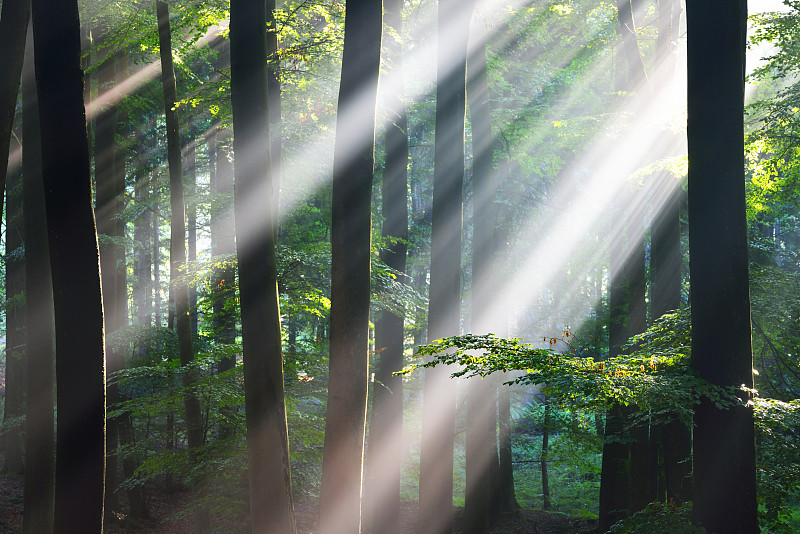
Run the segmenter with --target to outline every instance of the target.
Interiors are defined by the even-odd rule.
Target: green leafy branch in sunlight
[[[683,421],[690,421],[694,406],[705,396],[721,408],[729,408],[742,402],[736,388],[714,386],[696,376],[689,366],[689,315],[686,310],[663,316],[642,335],[631,338],[628,347],[632,353],[600,361],[578,356],[580,341],[566,331],[560,338],[543,338],[548,344],[548,348],[540,348],[517,339],[499,338],[493,335],[466,335],[446,338],[418,348],[417,355],[427,361],[407,368],[402,373],[408,373],[417,368],[427,368],[439,365],[458,366],[452,373],[453,378],[483,377],[498,372],[517,372],[516,376],[505,384],[540,384],[543,392],[568,401],[577,407],[594,409],[614,404],[635,405],[644,410],[650,410],[653,417],[676,415]]]

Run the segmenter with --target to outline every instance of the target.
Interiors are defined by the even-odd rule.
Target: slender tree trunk
[[[436,122],[429,303],[428,340],[460,334],[461,247],[464,165],[465,88],[468,32],[474,1],[442,0],[439,4],[437,17],[438,35]],[[419,485],[420,531],[424,534],[440,534],[453,531],[453,461],[455,414],[455,387],[449,376],[450,371],[443,366],[427,370],[425,375]]]
[[[680,207],[683,190],[676,185],[676,179],[666,171],[656,177],[655,198],[666,198],[666,201],[653,218],[651,233],[652,307],[654,319],[669,311],[678,309],[681,305],[681,242]],[[691,429],[676,419],[658,428],[663,450],[666,499],[680,504],[691,500]],[[659,0],[658,22],[657,57],[664,65],[665,76],[673,76],[677,64],[675,47],[681,8],[678,0]],[[673,133],[665,128],[664,143],[669,151],[677,141]]]
[[[188,196],[187,207],[187,261],[190,270],[193,266],[197,259],[197,163],[195,141],[187,136],[186,143],[186,191]],[[197,338],[198,332],[197,285],[193,282],[189,284],[189,308],[191,329],[193,338]]]
[[[267,24],[266,45],[268,65],[267,73],[269,119],[270,124],[271,172],[274,185],[273,204],[274,231],[276,238],[280,235],[280,185],[282,181],[282,129],[280,67],[278,32],[274,15],[276,7],[276,0],[266,0],[266,20]]]
[[[494,318],[485,316],[484,310],[488,309],[497,286],[493,274],[496,215],[494,205],[496,186],[492,169],[493,141],[490,116],[486,56],[486,37],[485,2],[477,3],[470,29],[470,39],[467,60],[467,93],[472,131],[473,159],[472,185],[473,189],[472,297],[471,301],[472,333],[493,333],[498,325],[492,323]],[[488,532],[492,511],[493,482],[490,475],[499,471],[497,441],[497,384],[494,379],[475,379],[467,381],[466,465],[465,532],[479,534]]]
[[[157,204],[152,215],[152,257],[153,279],[153,302],[154,324],[157,328],[162,326],[161,304],[161,284],[160,269],[161,261],[160,248],[161,246],[159,232],[160,226],[158,206]],[[152,195],[157,198],[159,193],[157,181],[153,178],[152,183]]]
[[[276,186],[271,175],[266,43],[266,7],[264,2],[256,3],[243,0],[233,0],[231,7],[231,82],[234,137],[235,223],[240,289],[250,496],[251,527],[253,532],[282,534],[296,532],[293,509],[282,361],[280,314],[278,297],[273,195]]]
[[[722,5],[687,2],[688,70],[688,118],[690,266],[692,310],[692,365],[701,377],[716,385],[737,387],[743,385],[753,387],[744,177],[743,116],[747,0],[733,0]],[[741,406],[728,410],[719,410],[709,399],[704,399],[695,412],[694,447],[694,500],[693,515],[709,532],[758,533],[755,470],[754,426],[752,408]]]
[[[21,418],[24,414],[25,396],[25,359],[26,355],[25,310],[25,272],[24,257],[18,253],[24,244],[24,232],[22,206],[22,174],[21,161],[16,161],[9,173],[6,194],[6,229],[5,252],[6,328],[6,348],[4,421],[3,435],[5,450],[4,472],[19,474],[24,472],[23,450],[24,438],[24,425]]]
[[[214,257],[228,256],[228,260],[235,252],[235,233],[233,213],[233,171],[229,158],[230,152],[226,144],[223,131],[217,129],[209,145],[214,149],[209,154],[213,170],[211,187],[217,200],[211,216],[211,252]],[[235,343],[236,327],[236,311],[230,304],[235,299],[235,271],[233,265],[227,264],[218,269],[215,275],[212,325],[215,337],[220,343],[231,344]],[[227,358],[220,362],[220,372],[234,369],[235,362],[233,358]]]
[[[56,334],[57,418],[55,507],[54,533],[101,532],[103,523],[105,432],[105,381],[103,316],[97,241],[92,203],[90,161],[83,96],[83,76],[80,65],[80,30],[77,2],[64,1],[32,0],[36,75],[42,139],[42,160],[51,269],[53,280]],[[75,313],[75,302],[81,302],[81,313]]]
[[[194,360],[194,356],[189,305],[189,288],[185,279],[186,255],[186,240],[185,205],[179,125],[177,113],[174,107],[177,100],[176,85],[172,56],[170,23],[167,3],[156,0],[162,80],[167,131],[168,159],[170,182],[170,285],[174,299],[175,315],[175,326],[177,334],[180,363],[185,369],[183,375],[183,385],[185,389],[184,404],[186,416],[188,446],[195,462],[197,449],[203,445],[204,437],[202,412],[199,401],[193,389],[197,379],[197,372],[188,368]],[[207,511],[201,510],[195,516],[196,526],[201,533],[210,529],[210,521]]]
[[[375,109],[379,69],[382,28],[382,0],[351,0],[347,7],[337,121],[332,192],[330,349],[328,395],[320,502],[320,527],[324,534],[361,532],[361,497],[368,382],[371,216],[371,200],[374,158]]]
[[[120,242],[124,229],[117,218],[123,207],[122,196],[124,192],[124,168],[122,185],[118,183],[118,174],[115,167],[119,164],[116,144],[117,110],[116,105],[108,105],[98,113],[95,122],[96,139],[94,145],[95,157],[96,206],[97,232],[109,238],[100,249],[100,258],[103,293],[103,303],[106,332],[111,333],[122,327],[124,321],[122,309],[127,300],[127,294],[123,290],[124,300],[119,302],[120,291],[118,285],[125,285],[125,280],[120,278],[121,271],[118,266],[124,263],[125,251]],[[116,491],[118,480],[117,446],[118,442],[118,427],[116,418],[109,418],[106,423],[106,486],[105,503],[106,517],[110,518],[112,513],[119,511],[119,501]],[[98,101],[111,90],[116,82],[115,61],[114,57],[105,57],[97,72],[98,90]],[[123,355],[119,346],[107,345],[106,350],[107,373],[111,374],[123,368]],[[115,382],[107,386],[107,404],[112,407],[119,402],[119,389]],[[106,38],[107,29],[104,25],[98,32],[98,42]]]
[[[0,49],[3,53],[0,57],[0,71],[3,75],[0,79],[0,192],[5,190],[9,159],[8,158],[23,62],[26,34],[30,16],[30,0],[3,0],[2,5],[2,11],[0,15]],[[3,203],[0,201],[0,218],[2,218]]]
[[[23,213],[27,242],[25,247],[27,358],[27,390],[36,393],[28,397],[26,406],[25,479],[23,518],[23,534],[35,534],[53,531],[54,486],[55,482],[54,463],[55,442],[54,430],[53,299],[41,163],[41,142],[34,65],[32,28],[29,26],[22,85],[23,113],[23,138],[25,145],[23,156]]]
[[[541,464],[541,475],[543,502],[543,510],[551,510],[551,500],[549,484],[548,461],[549,442],[551,419],[551,404],[545,395],[544,404],[544,419],[542,431]]]
[[[403,394],[401,378],[393,374],[403,368],[404,332],[404,315],[383,311],[375,323],[375,351],[380,355],[375,375],[373,405],[367,461],[368,475],[365,498],[369,498],[371,518],[370,533],[395,534],[400,533],[400,485],[402,464],[405,457],[402,438],[403,416]],[[384,99],[389,115],[386,124],[385,143],[386,161],[382,184],[382,213],[384,217],[382,236],[401,239],[381,252],[382,261],[403,275],[406,270],[408,223],[407,171],[409,156],[406,107],[403,98],[402,51],[400,43],[394,36],[402,33],[402,0],[384,0],[384,23],[393,32],[384,34],[384,49],[395,65],[388,74],[388,82],[380,85],[385,93]]]

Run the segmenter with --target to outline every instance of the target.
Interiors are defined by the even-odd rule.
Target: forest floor
[[[122,514],[118,515],[119,520],[106,520],[104,534],[191,534],[195,532],[191,519],[181,512],[189,509],[190,495],[187,491],[166,492],[158,488],[151,488],[148,501],[152,519],[145,521],[132,521]],[[522,509],[516,513],[503,518],[488,534],[587,534],[595,532],[596,521],[574,518],[564,514]],[[19,476],[1,475],[0,480],[0,534],[22,533],[23,491],[23,478]],[[316,506],[306,500],[295,503],[295,509],[299,534],[311,534],[315,531]],[[415,503],[403,503],[401,511],[401,533],[417,534],[417,507]],[[463,510],[457,510],[454,534],[463,532],[461,524]],[[245,524],[231,525],[231,532],[243,532]],[[216,532],[226,532],[224,527]],[[2,461],[0,453],[0,466]]]

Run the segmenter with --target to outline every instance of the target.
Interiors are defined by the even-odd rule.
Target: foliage
[[[515,339],[504,339],[491,335],[468,335],[446,338],[417,349],[417,355],[431,359],[418,367],[431,367],[437,365],[458,365],[458,369],[453,371],[452,377],[486,376],[495,372],[523,371],[509,383],[526,384],[543,384],[543,392],[573,403],[576,407],[593,409],[610,406],[617,403],[627,406],[633,404],[657,414],[675,412],[684,420],[689,420],[693,407],[704,395],[721,407],[730,407],[740,402],[733,388],[714,387],[699,378],[688,368],[689,346],[684,344],[688,334],[688,313],[684,312],[662,316],[646,334],[631,340],[642,348],[630,354],[607,359],[599,362],[590,357],[575,356],[572,351],[564,353],[551,348],[538,348]],[[568,348],[574,343],[570,332],[564,332],[561,339],[544,337],[551,347],[563,341]],[[652,347],[639,344],[649,338],[659,339]],[[413,365],[404,372],[413,370]]]

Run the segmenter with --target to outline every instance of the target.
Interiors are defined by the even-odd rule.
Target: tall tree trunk
[[[96,139],[94,145],[95,157],[96,207],[97,231],[108,238],[100,248],[100,258],[103,293],[103,303],[106,332],[112,333],[123,327],[124,319],[122,307],[126,307],[127,297],[126,291],[122,290],[123,300],[119,301],[120,293],[119,285],[125,286],[125,280],[119,277],[124,274],[119,268],[120,264],[124,264],[125,252],[120,240],[124,235],[124,229],[117,217],[123,210],[124,178],[124,167],[120,185],[116,166],[125,162],[118,162],[116,131],[118,119],[116,105],[107,105],[97,113],[95,121]],[[117,460],[118,426],[115,417],[106,421],[106,485],[105,504],[106,516],[110,519],[112,513],[119,511],[119,501],[116,491],[118,483],[118,464]],[[98,101],[111,90],[116,82],[115,57],[104,57],[97,73],[98,91]],[[123,369],[123,355],[120,346],[108,345],[106,349],[106,372],[111,374]],[[107,404],[112,407],[119,402],[119,390],[115,381],[107,386]],[[105,24],[98,31],[98,42],[103,43],[108,30]]]
[[[77,1],[32,0],[36,76],[42,139],[42,161],[51,269],[53,282],[56,335],[57,419],[54,533],[101,532],[103,523],[105,432],[105,381],[103,316],[97,240],[92,203],[90,161],[83,96],[83,75],[80,64],[80,30]],[[76,302],[81,302],[81,313],[75,313]]]
[[[367,462],[368,476],[365,497],[369,497],[371,518],[370,533],[398,534],[400,530],[400,491],[401,467],[405,456],[402,437],[403,417],[403,394],[401,377],[392,374],[401,370],[403,366],[404,332],[404,314],[397,314],[382,310],[375,324],[375,345],[379,358],[375,375],[374,391]],[[385,141],[386,161],[382,184],[382,213],[384,217],[382,236],[399,240],[381,252],[382,261],[402,275],[406,270],[408,227],[407,187],[409,152],[406,108],[403,98],[404,91],[401,44],[394,36],[402,33],[402,0],[384,0],[384,22],[391,31],[384,34],[384,51],[393,63],[387,83],[381,85],[385,92],[384,101],[389,114],[386,123]]]
[[[197,259],[197,164],[195,141],[187,135],[186,144],[186,181],[185,185],[188,197],[187,208],[187,260],[189,269],[193,269],[193,266]],[[191,330],[194,339],[198,334],[197,290],[196,285],[193,281],[189,286],[189,307]]]
[[[667,171],[656,176],[655,199],[666,198],[664,204],[654,215],[651,228],[652,316],[656,318],[681,306],[681,263],[682,259],[681,244],[680,207],[683,190],[676,185],[677,180]],[[691,500],[691,429],[676,419],[658,428],[663,450],[665,488],[667,500],[680,504]],[[679,0],[658,0],[658,36],[656,44],[657,63],[662,63],[663,77],[673,77],[677,65],[675,49],[681,9]],[[663,137],[666,150],[670,152],[677,141],[675,134],[665,128]]]
[[[30,0],[3,0],[2,5],[2,11],[0,15],[0,50],[4,51],[0,58],[0,72],[4,73],[0,80],[0,192],[5,190],[9,159],[8,158],[21,75],[25,48],[26,34],[30,16]],[[3,203],[0,201],[0,218],[2,218]]]
[[[628,444],[620,441],[623,425],[624,411],[620,405],[616,404],[607,411],[602,456],[598,527],[598,532],[605,532],[617,521],[627,516],[629,505],[629,449]],[[609,301],[609,357],[620,355],[622,345],[627,338],[627,305],[628,282],[624,275],[625,248],[621,238],[613,240],[611,246]]]
[[[541,467],[541,476],[543,503],[543,510],[547,511],[551,509],[551,498],[549,484],[549,479],[548,464],[549,458],[548,454],[549,448],[549,441],[551,421],[551,404],[545,395],[544,402],[544,417],[542,431],[542,439],[540,463]]]
[[[275,19],[276,0],[266,0],[266,20],[267,24],[266,47],[268,64],[267,73],[269,120],[270,124],[271,172],[272,178],[275,185],[273,189],[273,215],[275,227],[274,231],[276,238],[280,235],[280,185],[282,181],[282,128],[280,66],[278,35],[278,30]]]
[[[188,368],[194,360],[194,356],[189,305],[189,290],[185,272],[186,262],[186,242],[185,201],[182,168],[179,125],[177,112],[174,108],[177,100],[175,76],[172,57],[170,24],[168,7],[166,3],[156,0],[162,80],[166,122],[170,187],[170,287],[174,299],[175,315],[175,324],[178,340],[180,363],[185,368],[183,376],[184,396],[184,405],[186,417],[188,446],[195,462],[197,449],[203,445],[204,438],[203,419],[199,401],[193,389],[198,377],[196,371]],[[207,511],[201,510],[195,515],[196,527],[201,533],[210,529],[209,519]]]
[[[36,393],[28,396],[26,407],[25,482],[23,517],[23,534],[35,534],[53,531],[53,514],[55,477],[54,468],[55,437],[54,432],[53,299],[41,163],[41,142],[34,65],[33,29],[29,27],[26,47],[22,86],[23,112],[23,139],[25,143],[23,154],[23,213],[27,242],[25,247],[27,358],[27,390]]]
[[[733,0],[720,5],[695,2],[687,2],[688,73],[689,236],[692,313],[692,365],[701,377],[716,385],[753,387],[744,177],[743,116],[747,0]],[[754,426],[752,408],[741,406],[728,410],[719,410],[709,399],[704,399],[695,411],[693,517],[711,532],[758,533],[755,470]]]
[[[217,200],[211,215],[211,254],[216,257],[233,255],[235,251],[235,233],[233,213],[233,194],[234,190],[233,173],[229,157],[230,153],[224,131],[216,130],[209,144],[214,149],[209,151],[212,172],[211,187]],[[216,271],[215,275],[212,324],[215,337],[219,343],[234,344],[236,335],[236,310],[228,304],[235,299],[235,270],[232,264],[228,263]],[[233,358],[226,358],[220,362],[220,372],[234,369],[235,362]]]
[[[467,93],[472,131],[473,159],[472,179],[473,191],[472,294],[471,304],[472,333],[494,333],[499,325],[492,323],[495,318],[486,316],[484,310],[488,309],[497,287],[494,276],[496,214],[494,200],[496,187],[492,166],[493,149],[487,75],[485,1],[477,2],[470,28],[470,37],[467,61]],[[497,439],[497,381],[474,378],[467,382],[466,465],[465,532],[477,534],[488,532],[493,507],[493,486],[492,474],[499,474]]]
[[[5,449],[5,461],[2,472],[20,474],[24,472],[23,450],[24,436],[24,425],[21,418],[24,414],[25,396],[25,339],[25,271],[24,258],[18,251],[24,244],[24,235],[21,186],[22,182],[21,160],[17,159],[9,170],[6,193],[6,230],[5,249],[6,331],[5,397],[3,434]]]
[[[435,142],[428,331],[428,340],[460,334],[461,250],[464,164],[465,89],[468,32],[474,1],[443,0],[439,2],[437,19],[438,31],[436,125]],[[425,371],[419,493],[420,513],[420,529],[423,534],[440,534],[453,531],[453,463],[455,412],[455,387],[449,376],[450,371],[442,366]]]
[[[235,223],[240,289],[250,496],[251,527],[253,532],[282,534],[295,532],[282,363],[280,314],[278,297],[273,195],[276,186],[271,176],[265,21],[267,17],[265,3],[233,0],[231,7],[231,82],[234,137]]]
[[[382,0],[350,0],[347,10],[337,119],[332,192],[330,346],[329,381],[320,502],[320,526],[323,533],[360,533],[361,497],[368,382],[371,216],[371,200],[374,160],[375,109],[380,61],[382,26]]]

